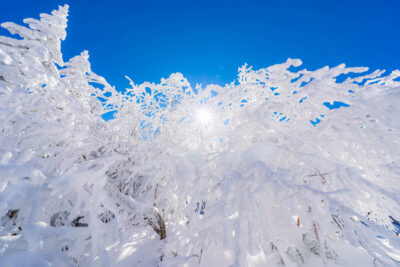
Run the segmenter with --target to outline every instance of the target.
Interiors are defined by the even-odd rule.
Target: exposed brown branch
[[[325,176],[329,173],[322,173],[319,171],[317,172],[313,173],[315,174],[308,175],[308,177],[314,177],[319,176],[321,179],[323,186],[327,181]]]
[[[163,219],[160,214],[156,211],[154,211],[155,213],[155,220],[154,218],[150,218],[145,215],[144,216],[144,220],[148,221],[147,222],[160,237],[160,240],[162,240],[166,238],[166,228],[165,223]]]

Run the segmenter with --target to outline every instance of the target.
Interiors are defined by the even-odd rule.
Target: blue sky
[[[302,59],[305,67],[315,69],[327,65],[334,66],[344,62],[349,66],[363,66],[391,70],[400,68],[400,1],[372,0],[352,0],[296,1],[292,0],[256,1],[188,1],[141,1],[57,0],[10,0],[1,2],[0,22],[11,21],[21,23],[24,17],[37,17],[42,12],[49,12],[60,4],[70,4],[70,14],[66,40],[63,44],[64,61],[84,50],[89,50],[93,70],[104,77],[119,89],[127,88],[128,84],[123,75],[129,75],[136,83],[145,81],[156,82],[174,72],[181,72],[193,83],[215,83],[223,85],[236,78],[237,68],[246,62],[256,68],[264,67],[285,61],[289,57]],[[4,35],[6,30],[1,30],[0,34]]]

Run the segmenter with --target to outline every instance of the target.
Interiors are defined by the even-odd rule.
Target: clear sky
[[[326,65],[333,66],[344,63],[349,66],[367,66],[373,69],[400,69],[400,0],[313,0],[299,1],[295,0],[235,1],[210,1],[206,0],[196,1],[115,0],[109,1],[93,0],[1,0],[0,22],[11,21],[22,24],[22,19],[28,17],[38,17],[39,13],[49,12],[65,2],[71,6],[66,40],[63,44],[64,61],[84,50],[89,50],[92,69],[119,89],[127,88],[128,84],[123,75],[128,75],[137,83],[145,81],[156,82],[174,72],[182,72],[193,85],[198,82],[204,84],[215,83],[223,85],[236,78],[237,68],[246,62],[256,68],[264,67],[285,61],[289,57],[302,59],[306,68],[315,69]],[[5,35],[5,30],[0,30],[1,35]]]

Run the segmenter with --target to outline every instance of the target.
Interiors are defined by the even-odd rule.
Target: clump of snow
[[[68,5],[48,14],[41,14],[41,20],[24,19],[29,28],[12,23],[2,23],[10,32],[20,35],[22,40],[0,36],[0,264],[8,266],[184,266],[334,266],[394,266],[400,262],[399,222],[400,218],[400,119],[400,93],[399,70],[386,75],[383,71],[367,72],[368,68],[326,67],[313,71],[300,68],[302,61],[290,58],[284,63],[257,70],[245,65],[239,69],[238,78],[226,86],[213,85],[192,87],[182,74],[176,73],[156,84],[147,82],[139,85],[130,80],[131,88],[119,93],[101,77],[91,71],[88,52],[84,51],[64,64],[60,47],[61,41],[65,39]],[[116,116],[106,123],[101,116],[110,111]]]

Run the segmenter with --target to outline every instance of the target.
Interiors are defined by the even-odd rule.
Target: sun
[[[212,112],[209,110],[205,108],[204,108],[197,110],[196,117],[197,121],[201,123],[202,125],[206,125],[210,123],[212,119]]]

